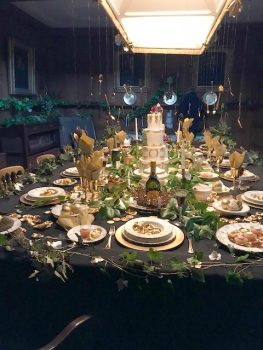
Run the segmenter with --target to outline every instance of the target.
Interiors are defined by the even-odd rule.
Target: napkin
[[[106,143],[108,148],[109,148],[110,153],[111,152],[114,146],[114,138],[112,137],[108,139],[107,139]]]
[[[91,138],[87,136],[87,134],[82,129],[82,134],[79,140],[79,147],[82,153],[85,154],[91,154],[93,150],[94,146],[94,139]]]
[[[216,156],[217,157],[224,156],[225,153],[227,149],[226,145],[222,144],[221,145],[218,141],[218,145],[217,143],[215,144],[214,145],[214,149]]]
[[[185,118],[183,122],[183,129],[184,133],[185,133],[189,132],[189,129],[192,125],[194,118]]]
[[[229,161],[231,169],[232,168],[239,169],[241,166],[244,160],[246,151],[245,151],[241,153],[237,151],[234,151],[229,157]]]
[[[216,136],[211,139],[212,141],[213,149],[214,149],[219,146],[220,146],[219,137],[220,136]]]
[[[182,131],[180,130],[178,131],[175,132],[175,133],[177,137],[177,143],[180,143],[182,140]]]
[[[127,133],[122,130],[120,132],[116,133],[116,139],[121,143],[119,144],[124,144],[124,140],[126,139]]]
[[[194,137],[194,136],[193,132],[191,132],[187,131],[186,133],[185,131],[185,137],[186,141],[191,143],[193,141]]]
[[[95,151],[92,155],[88,156],[86,155],[82,155],[78,161],[76,162],[76,166],[78,170],[79,174],[82,179],[84,178],[90,181],[91,180],[96,180],[98,179],[100,174],[100,170],[101,170],[103,165],[102,156],[102,152],[100,151]]]
[[[212,139],[213,141],[212,135],[210,131],[205,131],[204,134],[204,139],[207,146],[209,150],[212,150],[213,148],[213,143]]]
[[[73,215],[65,210],[65,213],[62,209],[60,216],[58,217],[57,224],[64,228],[66,231],[76,226],[83,225],[92,224],[94,220],[94,215],[88,213],[89,207],[79,208],[79,212],[77,215]]]

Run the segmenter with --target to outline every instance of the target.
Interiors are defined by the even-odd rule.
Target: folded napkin
[[[183,122],[183,129],[184,133],[185,133],[189,132],[189,129],[192,125],[194,118],[185,118]]]
[[[213,139],[212,135],[210,131],[205,131],[204,134],[204,139],[206,144],[208,148],[208,150],[212,150],[213,148]]]
[[[185,131],[185,137],[186,141],[191,143],[193,141],[194,137],[194,136],[193,132],[191,132],[187,131],[186,133]]]
[[[214,149],[216,156],[217,157],[224,156],[225,153],[227,149],[226,145],[218,143],[214,144]]]
[[[177,143],[180,143],[182,140],[182,131],[178,130],[180,131],[176,131],[175,133],[177,138]]]
[[[229,157],[229,161],[231,169],[232,168],[239,169],[243,163],[244,161],[246,151],[245,151],[241,153],[237,151],[234,151]]]
[[[108,139],[107,138],[106,143],[108,148],[110,152],[111,152],[114,147],[114,138],[112,137]]]
[[[94,144],[94,139],[91,138],[87,136],[88,135],[84,132],[86,131],[82,131],[82,134],[79,140],[79,147],[82,153],[86,155],[91,154],[93,152]]]
[[[126,139],[127,133],[122,130],[120,132],[116,133],[116,139],[121,143],[119,144],[124,144],[124,140]]]
[[[60,215],[58,218],[57,223],[57,224],[64,228],[66,231],[76,226],[83,225],[92,224],[94,220],[94,215],[88,213],[89,209],[88,207],[83,207],[85,208],[80,208],[78,213],[76,214],[78,215],[73,215],[67,211],[63,211],[63,208]]]

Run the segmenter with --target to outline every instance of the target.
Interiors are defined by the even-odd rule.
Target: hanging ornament
[[[233,0],[232,3],[231,2],[228,9],[229,13],[229,17],[230,16],[234,18],[236,18],[242,11],[243,7],[242,0]]]
[[[107,95],[105,93],[105,98],[108,109],[108,114],[106,118],[106,122],[107,121],[107,117],[108,117],[114,121],[115,119],[116,118],[112,115],[108,99]]]
[[[168,90],[165,93],[163,97],[163,102],[167,105],[171,105],[175,104],[177,100],[177,96],[173,90],[172,92],[171,86],[173,82],[173,79],[170,75],[167,79],[168,86]]]
[[[128,92],[127,87],[125,84],[123,86],[125,90],[125,93],[123,97],[123,101],[128,105],[132,106],[136,101],[137,97],[135,93],[132,90],[132,89],[131,85]]]
[[[97,94],[101,95],[101,88],[103,81],[103,75],[101,74],[100,73],[98,78],[99,88],[99,93]]]
[[[241,108],[242,100],[242,96],[241,91],[239,95],[238,107],[239,111],[238,113],[238,117],[237,121],[240,128],[244,128],[243,127],[241,123]]]
[[[221,96],[224,91],[224,87],[223,85],[219,85],[218,90],[218,98],[216,106],[216,110],[220,109],[219,108],[219,107]]]
[[[90,79],[90,96],[92,97],[94,95],[93,92],[93,76],[91,76]]]

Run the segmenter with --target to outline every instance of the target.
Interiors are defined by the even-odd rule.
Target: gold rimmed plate
[[[27,193],[20,196],[20,199],[19,199],[21,203],[31,206],[36,206],[34,205],[41,206],[47,206],[59,204],[67,200],[68,197],[70,197],[70,193],[69,192],[65,192],[65,196],[62,197],[65,199],[60,198],[48,199],[31,199],[28,195]]]
[[[237,198],[235,199],[240,200],[245,203],[251,207],[258,209],[259,209],[263,210],[263,205],[261,205],[250,202],[247,200],[246,199],[242,194],[240,194],[235,197]]]
[[[57,179],[53,181],[53,184],[57,186],[65,187],[73,185],[77,183],[77,180],[69,177],[66,177],[62,179]]]
[[[172,224],[173,229],[174,239],[166,244],[161,245],[157,246],[158,245],[148,246],[150,245],[145,246],[130,242],[126,240],[123,234],[125,225],[123,225],[117,229],[115,235],[117,242],[124,246],[124,247],[140,251],[149,251],[151,247],[152,248],[153,248],[157,251],[163,251],[170,250],[174,249],[182,244],[184,240],[184,235],[182,231],[177,227],[173,225]]]

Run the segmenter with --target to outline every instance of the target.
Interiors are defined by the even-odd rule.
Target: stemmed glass
[[[233,179],[233,186],[229,188],[234,191],[238,189],[237,186],[236,181],[239,176],[239,168],[235,168],[233,166],[230,170],[231,172],[231,176]]]
[[[216,155],[216,159],[217,169],[218,174],[220,170],[220,168],[219,168],[221,163],[222,163],[224,157],[222,156],[224,155]]]
[[[175,197],[177,202],[179,213],[178,220],[174,221],[174,224],[177,226],[183,226],[182,217],[182,210],[185,203],[186,198],[188,193],[186,190],[180,189],[175,192]]]
[[[242,176],[248,165],[248,163],[243,163],[239,169],[238,180],[238,188],[240,191],[244,191],[249,189],[251,187],[249,186],[242,185]]]

